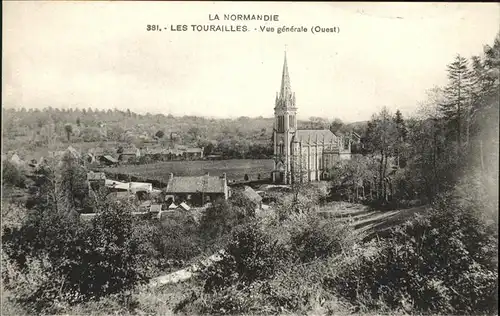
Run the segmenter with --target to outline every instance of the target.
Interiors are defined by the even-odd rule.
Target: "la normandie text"
[[[223,20],[232,21],[279,21],[279,15],[272,15],[240,14],[222,14]],[[219,14],[209,14],[209,21],[220,20]]]

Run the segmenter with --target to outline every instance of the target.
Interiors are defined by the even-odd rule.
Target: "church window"
[[[278,132],[283,132],[285,131],[284,122],[284,116],[280,115],[279,117],[278,115]]]

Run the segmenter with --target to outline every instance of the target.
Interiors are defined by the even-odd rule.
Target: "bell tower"
[[[291,87],[287,63],[287,57],[285,52],[280,91],[276,93],[274,112],[275,119],[274,123],[273,134],[274,163],[273,180],[274,183],[291,184],[291,157],[292,153],[291,144],[292,139],[297,127],[295,93],[292,92]]]

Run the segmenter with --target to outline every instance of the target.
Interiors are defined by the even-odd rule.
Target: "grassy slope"
[[[197,161],[174,161],[160,162],[151,164],[139,165],[130,165],[120,166],[116,168],[105,168],[104,171],[113,174],[129,174],[133,176],[139,176],[148,179],[164,181],[168,180],[169,172],[177,176],[195,176],[204,175],[207,171],[210,175],[221,176],[224,172],[229,180],[242,180],[245,174],[255,179],[259,173],[262,178],[269,177],[273,167],[273,161],[270,159],[234,159],[232,160],[206,161],[205,160]]]

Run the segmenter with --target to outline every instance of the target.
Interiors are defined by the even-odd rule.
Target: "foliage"
[[[484,222],[479,212],[481,201],[469,201],[464,197],[445,196],[441,198],[427,215],[417,217],[393,232],[384,240],[379,243],[379,250],[371,256],[359,256],[345,264],[338,275],[327,280],[328,285],[339,295],[348,299],[354,304],[363,304],[370,309],[378,309],[381,303],[393,310],[400,310],[421,312],[461,314],[467,313],[495,313],[497,302],[496,290],[497,286],[498,268],[495,263],[497,243],[492,227]]]
[[[247,214],[246,210],[239,207],[235,207],[232,203],[222,199],[218,199],[210,206],[204,212],[200,220],[200,232],[203,239],[209,244],[218,241],[229,234],[234,227],[243,223],[249,219],[249,215]]]
[[[374,191],[374,180],[376,176],[376,160],[366,156],[359,156],[347,161],[340,161],[330,172],[332,187],[331,193],[334,199],[345,199],[351,202],[359,202],[366,195],[365,191]]]
[[[319,260],[342,253],[352,245],[348,227],[341,223],[322,221],[313,214],[293,214],[283,221],[273,220],[267,223],[257,220],[238,226],[232,231],[230,240],[224,249],[221,260],[203,268],[198,278],[203,287],[203,291],[187,298],[179,307],[183,311],[198,313],[226,314],[263,312],[264,313],[290,311],[308,311],[312,309],[323,308],[325,298],[332,299],[331,295],[322,289],[321,280],[326,268]]]
[[[73,132],[73,129],[71,124],[66,124],[64,127],[66,134],[68,142],[69,141],[70,141],[71,136]]]
[[[205,280],[204,290],[209,293],[225,288],[238,281],[243,286],[258,280],[265,280],[273,276],[277,271],[283,267],[284,260],[288,255],[284,244],[277,243],[275,237],[270,232],[264,230],[256,223],[250,223],[250,224],[238,227],[232,232],[230,241],[226,247],[222,260],[206,268],[201,277]]]
[[[2,240],[5,255],[12,268],[3,275],[5,283],[11,291],[16,291],[17,299],[37,311],[54,309],[55,302],[72,303],[100,297],[109,293],[115,293],[131,287],[145,278],[140,267],[144,265],[141,255],[141,240],[134,235],[133,222],[130,211],[124,205],[116,203],[106,203],[101,206],[99,213],[90,224],[83,223],[63,212],[54,212],[49,209],[42,211],[34,211],[19,228],[5,228]]]
[[[169,269],[182,267],[187,262],[201,254],[204,249],[204,243],[200,236],[198,225],[191,214],[180,212],[169,216],[158,224],[156,229],[155,246],[161,255],[162,263],[164,267]],[[147,224],[151,227],[151,222]]]
[[[156,132],[155,136],[158,138],[164,138],[162,137],[166,134],[161,130],[160,130]]]
[[[6,185],[10,185],[15,187],[24,188],[26,181],[26,177],[22,169],[17,166],[11,162],[7,160],[2,162],[2,186]]]
[[[240,209],[239,213],[240,212],[242,213],[247,217],[253,217],[255,214],[255,210],[258,206],[246,196],[243,194],[241,190],[233,189],[232,194],[230,200],[230,202],[232,206]]]
[[[352,246],[351,242],[355,239],[350,239],[350,232],[347,226],[343,223],[330,220],[324,220],[315,215],[306,216],[304,220],[296,222],[291,225],[291,239],[292,251],[301,262],[309,262],[321,258],[326,258],[341,253]]]
[[[59,194],[61,195],[61,199],[64,200],[65,206],[68,210],[81,210],[85,207],[84,202],[89,193],[88,183],[86,182],[87,172],[84,167],[80,165],[79,161],[68,152],[62,157],[60,166],[58,184],[59,188]]]

